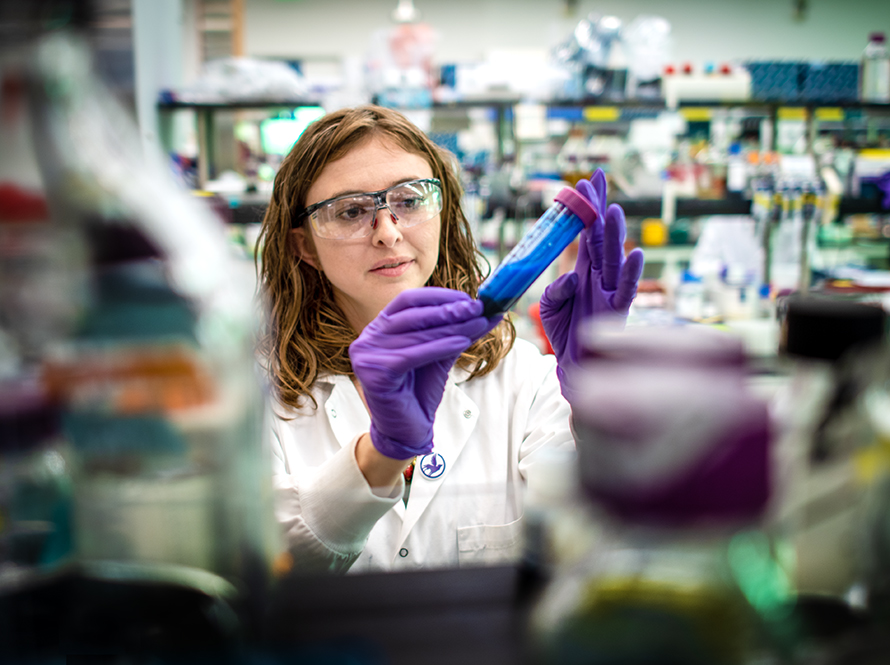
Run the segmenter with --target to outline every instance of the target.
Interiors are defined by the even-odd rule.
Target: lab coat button
[[[408,556],[409,552],[407,548],[401,548],[399,551],[399,556],[404,558]]]
[[[464,418],[468,419],[471,418],[472,414],[472,411],[468,409],[463,412],[463,414]]]
[[[335,409],[331,409],[330,412],[330,414],[332,418],[336,418],[337,417],[337,413]]]

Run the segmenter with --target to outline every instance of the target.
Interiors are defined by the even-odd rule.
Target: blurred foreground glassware
[[[251,280],[232,254],[218,218],[175,184],[159,157],[143,154],[135,124],[94,76],[88,42],[63,19],[70,15],[56,10],[79,3],[44,2],[22,13],[26,35],[3,57],[4,109],[13,89],[31,128],[14,134],[18,152],[2,154],[4,176],[37,164],[39,176],[26,183],[1,181],[46,201],[40,236],[20,222],[11,237],[32,252],[27,261],[4,244],[0,268],[17,279],[4,282],[0,310],[9,342],[12,372],[37,379],[60,412],[62,429],[72,448],[72,557],[78,571],[95,579],[181,585],[240,604],[261,595],[279,547],[271,500],[270,467],[262,433],[263,394],[254,365],[253,336],[256,317]],[[29,301],[24,290],[47,273],[60,278],[47,285],[45,300]],[[4,115],[4,135],[11,126]]]
[[[36,575],[66,563],[71,551],[71,498],[70,447],[62,432],[58,406],[52,403],[40,386],[31,381],[19,379],[0,381],[0,592],[25,585]]]
[[[854,463],[862,491],[861,521],[859,525],[856,541],[861,550],[858,559],[860,588],[853,586],[853,593],[861,592],[862,598],[848,597],[848,601],[860,601],[868,611],[870,618],[875,625],[886,627],[890,621],[890,346],[885,338],[883,345],[873,347],[861,355],[851,370],[858,377],[861,390],[855,402],[853,417],[859,416],[867,433],[863,437],[854,456]],[[890,645],[886,645],[885,655],[890,654]]]
[[[786,483],[787,489],[778,518],[793,539],[796,562],[795,584],[802,594],[831,601],[855,611],[865,611],[872,603],[872,594],[887,594],[890,559],[886,554],[887,479],[890,472],[886,450],[890,409],[888,378],[890,371],[886,334],[887,316],[881,306],[818,294],[792,296],[783,300],[779,312],[782,324],[782,358],[791,366],[791,380],[776,402],[776,413],[784,424],[779,447],[793,470]]]
[[[541,663],[738,663],[789,652],[794,641],[793,594],[777,543],[763,527],[772,492],[771,427],[767,404],[749,393],[745,380],[745,356],[740,341],[726,334],[700,327],[628,329],[624,332],[594,327],[588,341],[588,358],[572,379],[578,396],[572,405],[582,486],[594,512],[603,523],[601,538],[577,566],[559,570],[532,613],[536,657]]]
[[[66,564],[71,554],[71,449],[61,425],[61,407],[38,378],[43,355],[71,331],[84,301],[82,246],[77,233],[53,222],[33,141],[34,131],[28,92],[31,35],[24,20],[13,21],[7,10],[13,6],[3,3],[0,10],[0,593],[9,593]],[[27,13],[22,7],[13,15],[22,19]]]

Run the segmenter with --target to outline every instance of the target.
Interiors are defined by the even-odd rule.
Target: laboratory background
[[[0,0],[0,661],[30,663],[469,663],[874,664],[890,662],[890,56],[890,3],[880,0],[668,0],[449,0]],[[464,190],[463,207],[479,249],[494,270],[535,227],[561,189],[602,170],[627,222],[626,251],[643,248],[645,268],[623,331],[590,325],[572,413],[578,453],[550,458],[519,490],[524,496],[522,555],[513,563],[459,568],[359,575],[303,575],[293,567],[274,517],[263,413],[270,391],[257,367],[254,342],[267,316],[257,292],[258,235],[279,165],[304,129],[327,112],[363,103],[396,108],[454,156]],[[570,244],[516,302],[509,313],[518,335],[552,354],[537,309],[544,287],[573,266],[578,243]]]

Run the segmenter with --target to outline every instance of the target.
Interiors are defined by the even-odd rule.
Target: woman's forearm
[[[412,460],[398,460],[387,457],[378,452],[371,442],[370,434],[366,432],[359,439],[356,445],[355,453],[358,466],[370,486],[375,493],[382,496],[390,496],[399,482],[399,477]]]

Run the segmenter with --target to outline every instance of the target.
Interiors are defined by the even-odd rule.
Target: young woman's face
[[[298,250],[302,258],[323,272],[333,287],[335,299],[353,327],[360,332],[401,291],[426,285],[437,263],[441,223],[440,214],[426,222],[405,229],[394,222],[386,208],[377,211],[377,227],[366,237],[351,239],[334,239],[312,236],[311,225],[307,223],[295,230]],[[423,156],[407,152],[385,137],[375,137],[354,148],[342,158],[328,164],[307,192],[306,206],[345,194],[378,191],[409,180],[433,177],[432,168]]]

